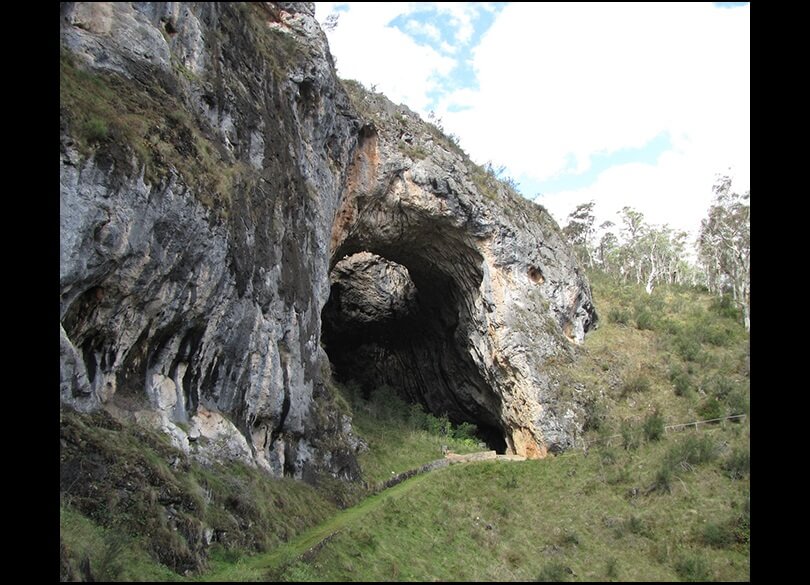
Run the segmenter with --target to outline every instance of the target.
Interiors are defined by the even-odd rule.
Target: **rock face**
[[[328,237],[360,125],[335,74],[324,37],[314,19],[312,5],[240,5],[211,3],[63,3],[61,18],[62,59],[61,76],[61,400],[84,412],[105,406],[132,412],[169,432],[178,446],[205,457],[242,459],[273,472],[301,477],[320,469],[349,480],[357,476],[349,418],[334,406],[322,378],[328,363],[320,345],[320,312],[328,297]]]
[[[359,476],[354,454],[360,445],[328,384],[330,360],[339,378],[389,385],[438,414],[475,422],[499,449],[534,457],[571,445],[580,425],[575,404],[560,404],[550,359],[570,359],[568,345],[595,323],[589,287],[554,222],[543,209],[519,197],[475,165],[445,137],[408,110],[349,83],[349,97],[339,81],[311,3],[61,3],[61,136],[60,391],[62,402],[84,412],[104,407],[166,430],[176,445],[206,461],[239,459],[274,473],[309,479],[322,472],[348,480]]]
[[[333,270],[332,297],[323,314],[326,348],[340,378],[356,378],[368,387],[386,383],[435,413],[448,414],[451,420],[475,422],[494,449],[530,457],[543,457],[547,451],[570,448],[580,427],[576,405],[561,403],[551,362],[570,359],[569,342],[581,342],[586,331],[597,323],[588,283],[556,224],[542,208],[520,196],[485,170],[473,164],[455,143],[407,109],[349,82],[346,86],[365,121],[331,238]],[[380,319],[366,324],[345,299],[372,298],[371,308],[392,300],[395,311],[374,310]],[[383,278],[381,268],[392,262],[405,267],[413,284],[402,288],[401,279]],[[382,260],[363,269],[358,252],[372,253]]]

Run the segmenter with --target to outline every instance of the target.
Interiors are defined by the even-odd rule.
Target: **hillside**
[[[268,482],[243,469],[169,469],[173,455],[140,448],[151,464],[177,480],[169,485],[205,485],[210,494],[202,515],[223,522],[253,512],[256,528],[246,534],[263,533],[266,543],[249,545],[245,537],[215,546],[205,578],[236,580],[513,580],[741,580],[749,579],[750,425],[747,418],[665,431],[663,426],[749,412],[748,337],[730,308],[695,290],[658,289],[649,297],[641,287],[616,285],[602,275],[593,275],[595,297],[607,315],[598,331],[587,338],[570,373],[572,389],[593,396],[587,451],[579,449],[542,461],[473,463],[454,466],[410,479],[379,504],[364,499],[364,493],[345,494],[343,504],[362,502],[337,524],[334,485],[313,490],[297,482]],[[359,459],[368,487],[397,473],[440,457],[443,444],[458,452],[475,450],[478,445],[439,419],[412,409],[385,390],[364,400],[350,387],[339,387],[355,417],[357,431],[370,448]],[[149,542],[125,538],[115,529],[99,529],[105,511],[87,511],[75,498],[63,497],[62,533],[77,571],[84,554],[109,577],[181,578],[148,559]],[[277,547],[299,535],[312,545],[331,535],[336,524],[341,529],[318,550],[301,558]],[[295,527],[272,510],[288,510],[299,509]],[[125,558],[110,556],[127,542]],[[263,547],[271,556],[244,556]],[[127,526],[127,515],[119,515],[118,526]],[[644,321],[654,309],[655,322]],[[76,513],[83,509],[94,521]]]
[[[748,338],[735,311],[696,290],[665,289],[648,296],[640,286],[618,286],[603,275],[592,275],[595,299],[606,317],[598,331],[588,336],[575,364],[570,367],[571,391],[593,393],[587,451],[575,450],[554,459],[519,463],[489,462],[449,468],[435,473],[415,489],[341,531],[314,555],[289,566],[278,575],[289,580],[577,580],[749,580],[750,428],[747,417],[691,427],[663,430],[671,424],[749,413]]]
[[[321,549],[271,571],[252,569],[249,563],[227,575],[240,581],[267,577],[289,581],[400,580],[501,580],[594,581],[749,580],[750,448],[748,358],[748,338],[734,311],[700,291],[670,288],[647,295],[641,286],[622,286],[599,274],[592,276],[595,297],[608,317],[586,341],[570,371],[573,391],[592,393],[591,428],[583,439],[591,446],[551,459],[518,463],[486,462],[448,468],[426,476],[417,488],[392,499],[341,529]],[[682,428],[664,429],[673,424],[736,415],[746,417]]]

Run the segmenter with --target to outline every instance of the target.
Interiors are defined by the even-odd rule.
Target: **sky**
[[[423,115],[434,112],[447,132],[459,136],[461,146],[480,164],[490,162],[518,182],[521,193],[546,207],[562,226],[576,205],[594,200],[598,224],[607,219],[618,223],[617,211],[627,205],[643,213],[648,222],[696,233],[712,201],[712,187],[718,174],[731,175],[736,192],[750,190],[750,5],[746,3],[547,3],[431,2],[337,3],[317,2],[315,15],[322,23],[329,14],[339,14],[336,28],[326,32],[340,77],[362,82]]]

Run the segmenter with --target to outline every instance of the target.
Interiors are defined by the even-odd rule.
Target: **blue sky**
[[[370,3],[317,3],[317,16],[322,22],[330,12],[340,12],[338,26],[327,34],[341,76],[356,79],[423,114],[435,110],[446,130],[460,136],[461,144],[479,164],[491,161],[519,182],[522,193],[547,207],[560,222],[578,204],[592,199],[605,220],[626,204],[643,211],[650,221],[695,231],[709,204],[715,174],[731,173],[739,190],[747,188],[750,163],[750,7],[748,3],[581,3],[374,2]]]

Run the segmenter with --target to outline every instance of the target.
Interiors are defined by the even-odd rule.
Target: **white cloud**
[[[481,7],[476,5],[479,3],[463,2],[437,2],[431,4],[437,9],[440,14],[446,14],[449,18],[450,25],[456,28],[455,39],[456,43],[463,44],[467,44],[472,38],[474,32],[473,19],[477,17],[477,12]]]
[[[441,34],[438,28],[434,25],[430,23],[423,23],[413,19],[411,19],[406,22],[406,29],[410,32],[416,34],[422,34],[434,41],[438,42],[441,38]]]
[[[437,76],[449,74],[456,62],[445,54],[473,42],[474,21],[481,10],[494,10],[488,3],[351,3],[329,38],[341,75],[375,84],[393,100],[404,102],[417,111],[437,110],[447,130],[460,136],[462,146],[479,162],[490,160],[507,166],[510,175],[527,177],[538,182],[557,176],[572,163],[578,173],[589,169],[591,155],[641,147],[665,131],[674,146],[654,164],[621,165],[602,172],[591,187],[547,196],[541,203],[550,208],[569,208],[594,198],[600,215],[609,215],[613,208],[630,205],[644,212],[649,221],[693,230],[708,207],[714,175],[732,167],[737,190],[749,189],[750,153],[750,8],[718,9],[707,3],[512,3],[503,8],[473,51],[473,65],[479,87],[462,89],[445,97],[438,106],[431,103],[427,93],[441,86]],[[398,15],[411,16],[432,7],[454,27],[456,37],[439,52],[415,43],[408,35],[386,25]],[[318,16],[324,18],[331,8],[318,2]],[[462,106],[461,111],[449,111],[450,105]]]
[[[440,49],[444,52],[448,53],[449,54],[455,54],[457,50],[457,47],[450,44],[444,41],[440,44]]]
[[[429,92],[437,87],[441,76],[449,74],[455,65],[455,61],[429,47],[417,44],[410,36],[395,28],[387,25],[399,15],[407,15],[413,12],[413,7],[408,3],[394,2],[370,2],[366,3],[343,3],[349,9],[341,12],[338,26],[328,33],[331,52],[336,56],[338,73],[343,78],[359,80],[368,86],[373,84],[395,102],[401,102],[416,110],[427,111],[431,109]],[[317,17],[322,20],[335,8],[335,3],[316,3]]]
[[[739,185],[748,183],[750,139],[749,8],[720,10],[707,3],[640,4],[516,3],[505,7],[474,52],[474,64],[481,90],[449,96],[438,109],[447,129],[459,135],[463,146],[479,161],[491,160],[507,166],[511,174],[528,176],[540,181],[560,174],[573,156],[578,173],[587,169],[594,153],[608,153],[627,147],[640,147],[665,130],[671,136],[674,150],[655,165],[626,166],[604,172],[592,188],[555,195],[556,201],[577,197],[569,206],[595,198],[598,206],[627,199],[651,218],[682,217],[685,209],[706,211],[714,174],[733,165]],[[445,107],[455,100],[471,107],[465,111],[449,112]]]

